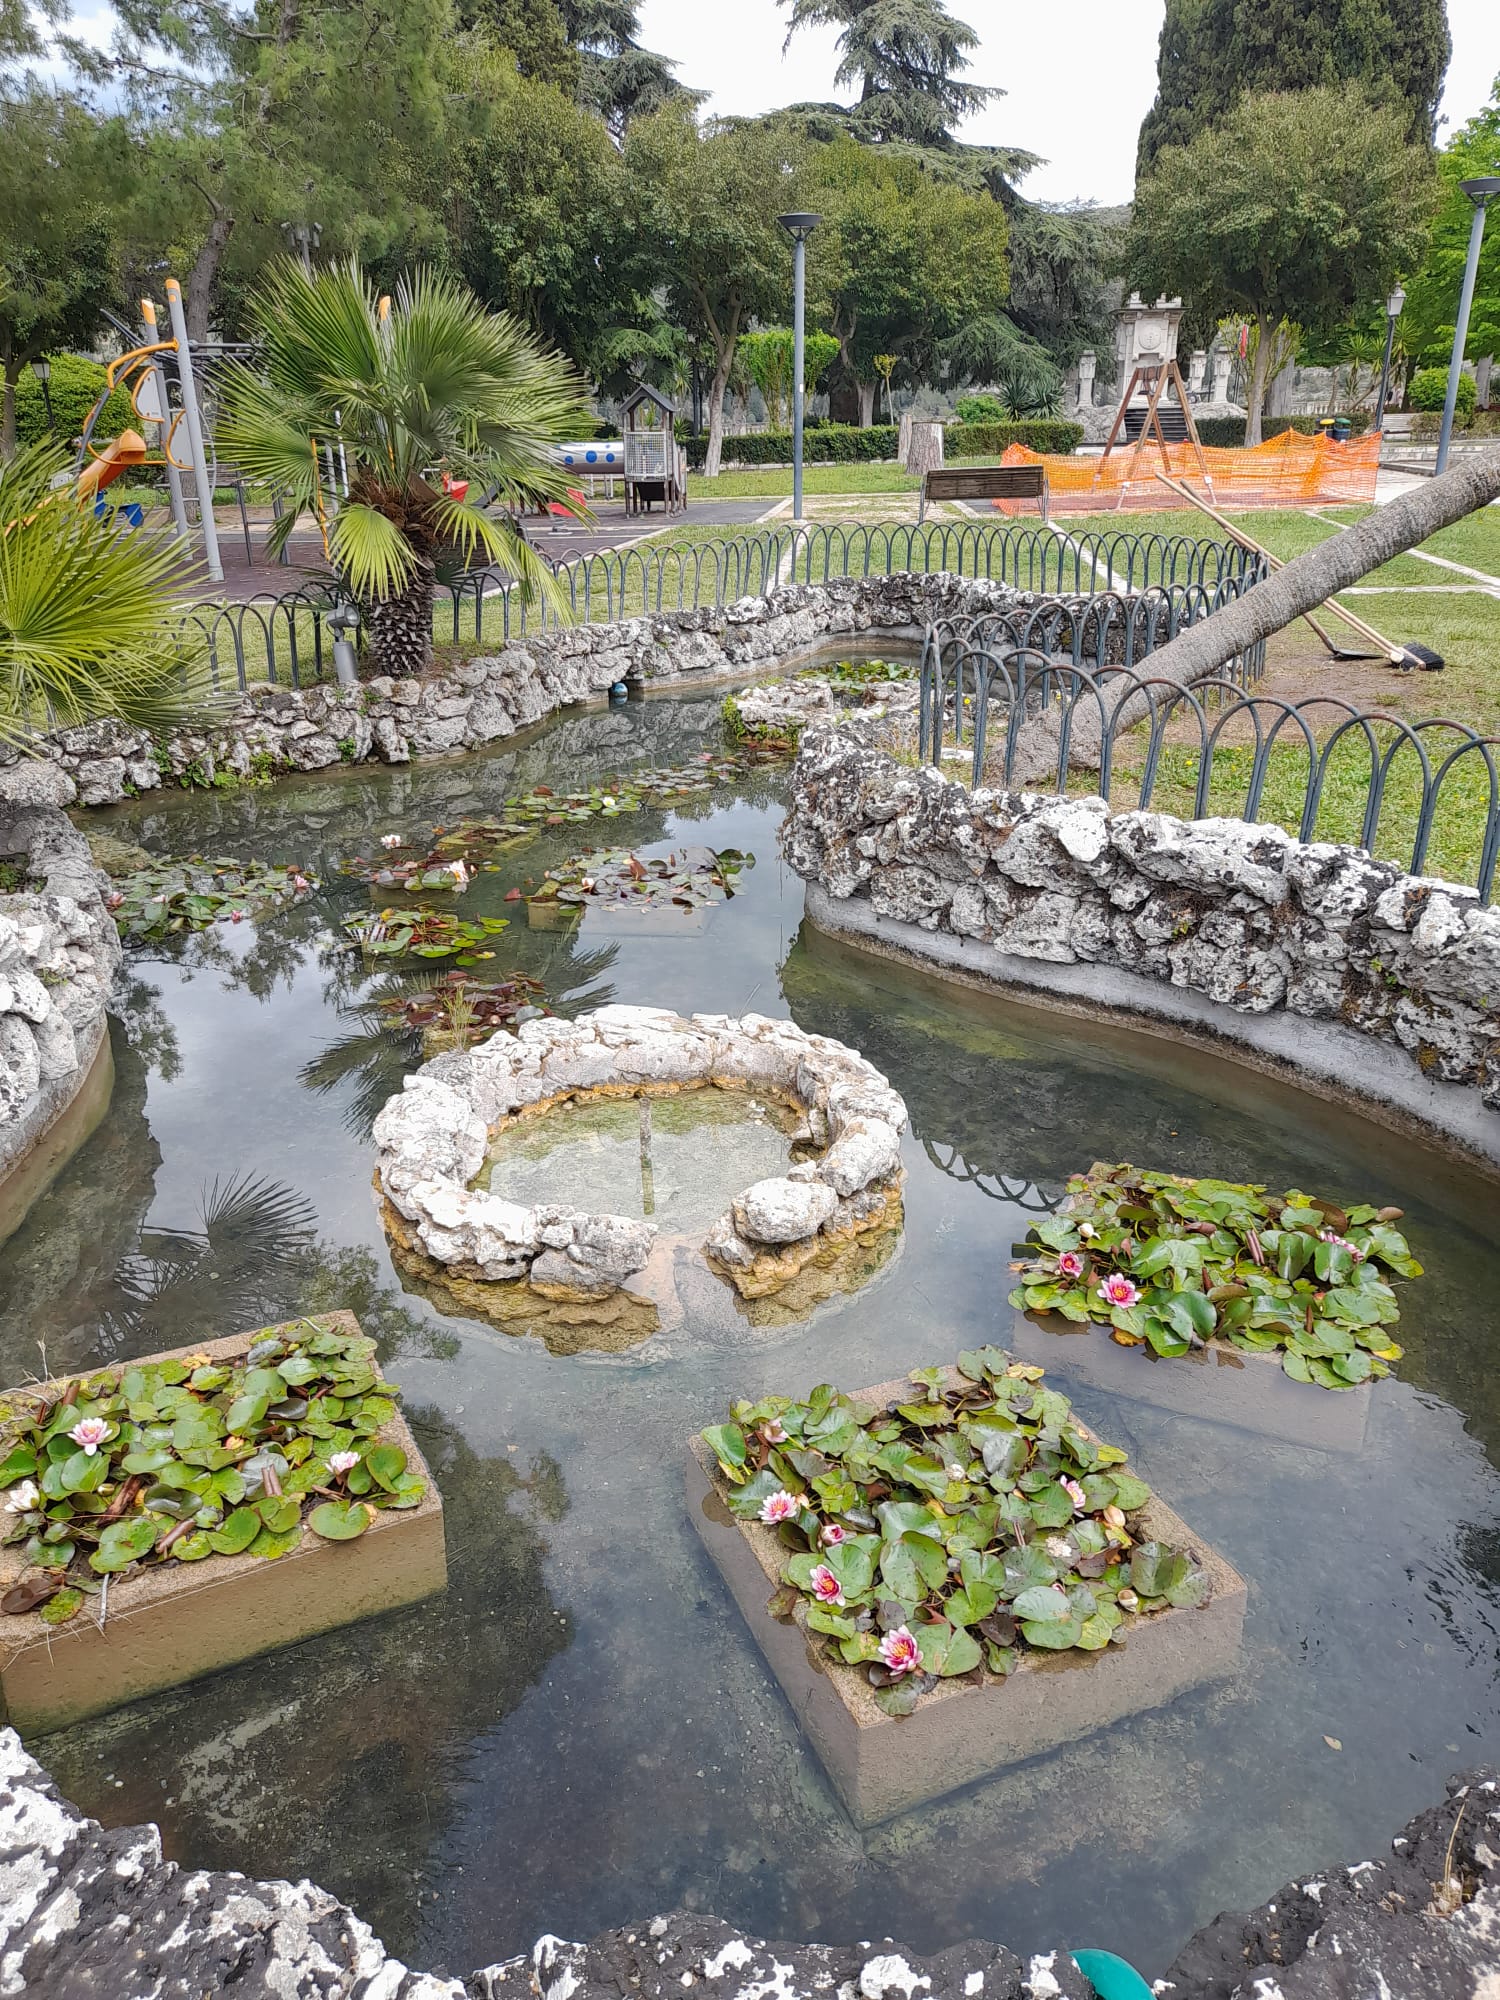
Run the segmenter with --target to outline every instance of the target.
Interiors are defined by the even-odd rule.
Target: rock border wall
[[[652,1223],[555,1204],[526,1206],[469,1186],[482,1167],[492,1135],[515,1120],[600,1095],[642,1095],[710,1085],[767,1092],[804,1114],[797,1140],[820,1147],[820,1157],[743,1190],[705,1241],[708,1260],[741,1287],[781,1261],[790,1277],[819,1245],[859,1233],[884,1215],[900,1173],[900,1138],[908,1123],[905,1105],[883,1076],[854,1051],[827,1037],[810,1035],[787,1020],[702,1014],[684,1018],[664,1009],[616,1004],[567,1020],[531,1020],[472,1049],[444,1054],[409,1076],[374,1121],[380,1196],[414,1227],[421,1252],[464,1277],[494,1283],[525,1279],[545,1298],[607,1297],[645,1268],[659,1231]]]
[[[0,1730],[0,1990],[17,2000],[119,2000],[148,1989],[155,2000],[194,2000],[232,1990],[239,2000],[618,2000],[623,1993],[649,2000],[766,2000],[1090,2000],[1092,1989],[1063,1949],[1020,1958],[1005,1947],[971,1940],[924,1958],[889,1939],[857,1945],[771,1944],[746,1937],[714,1917],[678,1913],[605,1934],[586,1946],[543,1935],[528,1953],[461,1978],[410,1971],[351,1910],[309,1882],[258,1882],[237,1874],[187,1870],[165,1859],[155,1825],[105,1830],[70,1806],[10,1729]],[[1385,1858],[1290,1882],[1271,1903],[1246,1916],[1222,1915],[1195,1936],[1154,1990],[1166,2000],[1346,2000],[1355,1990],[1399,2000],[1479,2000],[1500,1976],[1500,1810],[1492,1771],[1450,1780],[1447,1799],[1413,1819]],[[1434,1890],[1447,1879],[1459,1886],[1456,1907],[1443,1907]]]
[[[260,685],[229,701],[223,713],[160,738],[115,722],[99,721],[59,730],[38,741],[37,752],[65,773],[81,806],[104,806],[169,783],[209,787],[219,780],[315,771],[376,759],[391,765],[476,749],[504,741],[566,706],[605,695],[618,682],[637,688],[738,676],[769,664],[793,665],[831,641],[864,637],[920,642],[929,623],[1053,601],[1002,584],[934,573],[905,572],[819,585],[791,585],[722,608],[675,612],[607,624],[581,624],[530,635],[423,680],[375,678],[352,687],[323,682],[303,689]]]
[[[1297,841],[1276,826],[1218,819],[1187,823],[1155,812],[1112,812],[1101,798],[1068,800],[969,788],[932,770],[906,768],[845,732],[818,729],[803,739],[781,842],[789,864],[808,884],[808,915],[821,927],[983,985],[1159,1023],[1449,1142],[1492,1165],[1500,1165],[1500,909],[1482,907],[1475,892],[1438,880],[1414,878],[1351,847]]]
[[[104,902],[105,881],[96,868],[85,839],[59,808],[68,790],[63,774],[52,766],[31,763],[0,772],[0,855],[24,869],[29,880],[19,893],[0,894],[0,1187],[11,1179],[63,1117],[89,1081],[107,1040],[106,1008],[122,953],[118,930]]]

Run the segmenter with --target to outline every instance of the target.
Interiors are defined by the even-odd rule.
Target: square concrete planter
[[[1161,1707],[1179,1693],[1233,1671],[1240,1654],[1247,1592],[1242,1578],[1173,1512],[1154,1498],[1139,1518],[1149,1537],[1194,1550],[1210,1578],[1211,1598],[1198,1610],[1170,1610],[1133,1621],[1128,1642],[1095,1654],[1026,1652],[1009,1678],[940,1682],[907,1719],[892,1719],[878,1706],[864,1673],[836,1661],[806,1625],[802,1601],[790,1621],[776,1620],[766,1608],[787,1556],[773,1528],[736,1518],[725,1503],[713,1453],[700,1436],[692,1438],[686,1453],[686,1490],[691,1517],[856,1826],[869,1827],[1136,1713]],[[903,1380],[856,1392],[855,1401],[882,1403],[910,1389]]]
[[[0,1701],[9,1722],[25,1736],[38,1735],[322,1632],[423,1599],[446,1586],[443,1504],[406,1422],[398,1414],[379,1436],[406,1451],[411,1470],[427,1480],[427,1494],[415,1509],[382,1511],[358,1540],[328,1543],[304,1527],[300,1545],[278,1560],[219,1556],[110,1579],[104,1628],[98,1626],[99,1598],[90,1598],[75,1619],[53,1629],[35,1613],[0,1617]],[[257,1332],[133,1359],[152,1363],[203,1352],[216,1360],[238,1360],[261,1335]],[[21,1574],[17,1550],[0,1549],[0,1592]],[[319,1315],[318,1325],[358,1334],[353,1314]]]
[[[1043,1367],[1048,1374],[1195,1419],[1233,1426],[1290,1444],[1337,1452],[1358,1452],[1364,1447],[1374,1383],[1339,1392],[1293,1381],[1282,1369],[1279,1354],[1248,1352],[1218,1340],[1185,1356],[1166,1360],[1147,1348],[1122,1346],[1110,1337],[1110,1328],[1096,1324],[1080,1327],[1058,1316],[1035,1319],[1016,1311],[1007,1348],[1017,1359]]]

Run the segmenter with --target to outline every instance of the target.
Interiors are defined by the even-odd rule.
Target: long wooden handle
[[[1243,546],[1263,556],[1277,570],[1284,568],[1286,564],[1183,483],[1157,470],[1154,476],[1175,493],[1206,514]],[[1326,608],[1339,617],[1363,638],[1375,645],[1394,663],[1404,659],[1405,648],[1396,645],[1339,603],[1335,597],[1326,600]],[[1305,614],[1308,622],[1332,650],[1332,644],[1316,625],[1309,614]]]

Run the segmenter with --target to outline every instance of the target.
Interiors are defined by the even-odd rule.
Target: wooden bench
[[[1048,520],[1049,490],[1045,467],[1041,465],[941,468],[929,470],[924,478],[918,521],[924,521],[929,502],[956,500],[1037,500],[1044,523]]]

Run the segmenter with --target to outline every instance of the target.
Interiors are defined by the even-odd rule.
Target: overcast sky
[[[1007,93],[964,130],[971,140],[1022,145],[1047,160],[1022,188],[1033,200],[1122,202],[1131,198],[1138,126],[1154,94],[1156,54],[1164,0],[1058,0],[1040,7],[1021,0],[952,0],[953,10],[983,37],[971,74],[975,81],[1001,85]],[[683,81],[712,92],[711,110],[749,115],[790,102],[832,99],[835,31],[803,29],[783,59],[786,12],[772,0],[642,0],[641,20],[645,44],[677,59]],[[1482,106],[1500,69],[1500,0],[1448,0],[1454,51],[1443,109],[1451,125],[1461,124]]]

